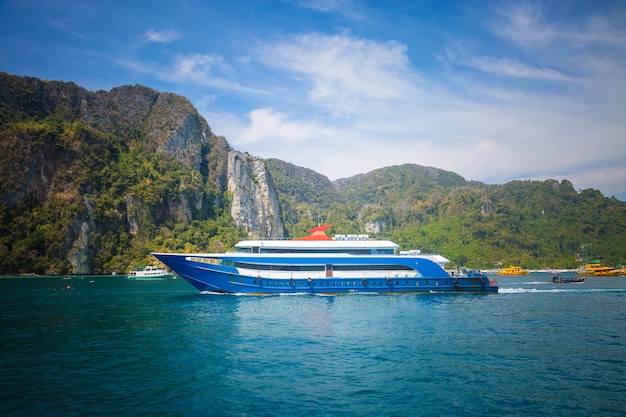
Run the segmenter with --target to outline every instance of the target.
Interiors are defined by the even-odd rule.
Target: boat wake
[[[504,294],[531,293],[570,293],[574,292],[583,293],[622,293],[626,292],[626,289],[617,288],[609,289],[591,289],[587,288],[583,289],[570,287],[570,288],[539,289],[535,288],[499,288],[499,293]]]

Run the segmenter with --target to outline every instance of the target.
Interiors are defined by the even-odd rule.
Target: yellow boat
[[[498,275],[527,275],[528,271],[523,269],[519,266],[511,266],[503,268],[499,268]]]
[[[590,263],[586,264],[582,272],[583,276],[616,276],[620,275],[620,270],[614,269],[616,268],[601,265],[599,261],[591,261]]]

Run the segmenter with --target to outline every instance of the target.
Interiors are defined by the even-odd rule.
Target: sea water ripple
[[[199,294],[182,280],[135,282],[119,277],[71,278],[0,278],[0,414],[4,416],[111,415],[226,416],[403,416],[564,415],[626,416],[624,397],[626,390],[626,278],[589,278],[582,284],[551,284],[549,274],[532,274],[526,277],[499,277],[500,294],[475,295],[454,294],[234,296]]]

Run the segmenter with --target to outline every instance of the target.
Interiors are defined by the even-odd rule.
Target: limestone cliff
[[[224,204],[221,198],[227,189],[227,166],[229,146],[224,138],[214,135],[207,123],[186,98],[170,93],[161,93],[143,86],[121,86],[108,91],[91,92],[72,83],[0,74],[0,145],[5,151],[0,156],[0,213],[5,213],[0,230],[16,230],[0,243],[0,253],[10,260],[0,265],[0,272],[77,273],[102,273],[115,269],[122,273],[118,266],[107,266],[102,251],[105,245],[113,256],[119,256],[125,246],[132,251],[129,239],[145,240],[176,225],[180,227],[215,216]],[[28,226],[15,229],[12,225],[21,223]],[[36,262],[41,257],[48,258],[43,262]]]
[[[0,273],[79,274],[125,272],[135,260],[145,262],[150,248],[160,247],[164,250],[204,250],[234,245],[244,231],[253,237],[283,237],[284,229],[274,183],[262,160],[249,155],[232,152],[225,138],[213,134],[207,122],[186,98],[170,93],[162,93],[143,86],[121,86],[108,91],[91,92],[73,83],[13,76],[0,72],[0,147],[5,150],[0,155],[0,237]],[[226,191],[233,197],[230,210],[234,223],[224,215]]]
[[[260,158],[252,156],[247,153],[242,153],[232,150],[228,155],[228,188],[232,196],[231,214],[237,225],[256,238],[284,238],[284,228],[280,213],[280,208],[272,179],[264,163]]]

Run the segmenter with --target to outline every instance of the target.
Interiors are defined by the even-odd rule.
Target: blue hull
[[[462,277],[452,277],[434,263],[424,260],[419,260],[421,268],[429,272],[420,276],[410,276],[403,274],[384,276],[358,276],[302,277],[277,277],[254,275],[241,275],[236,267],[190,261],[184,254],[152,254],[200,291],[205,292],[259,294],[320,293],[415,293],[446,292],[469,292],[482,293],[499,291],[496,283],[484,275],[475,273]],[[300,262],[308,260],[298,259]]]

